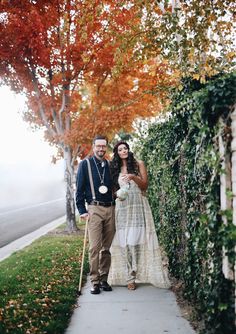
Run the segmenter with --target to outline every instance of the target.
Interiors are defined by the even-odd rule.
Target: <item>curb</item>
[[[24,248],[29,245],[34,241],[46,234],[50,231],[54,229],[64,223],[66,219],[66,215],[53,221],[26,235],[16,240],[1,248],[0,249],[0,261],[2,261],[8,257],[13,253]]]

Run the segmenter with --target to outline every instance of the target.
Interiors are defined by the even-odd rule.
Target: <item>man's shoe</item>
[[[104,291],[112,291],[112,288],[106,281],[102,281],[100,284],[100,288]]]
[[[99,284],[95,284],[91,287],[90,292],[92,294],[99,294],[100,293],[100,289]]]

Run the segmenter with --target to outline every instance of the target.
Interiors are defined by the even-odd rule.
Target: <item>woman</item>
[[[109,282],[114,285],[127,285],[129,290],[136,290],[136,280],[143,283],[150,283],[157,287],[166,288],[170,286],[167,273],[162,264],[162,260],[150,207],[145,194],[148,184],[146,168],[143,161],[137,161],[134,157],[132,152],[130,152],[129,146],[125,141],[120,141],[115,146],[113,150],[114,155],[110,164],[112,177],[114,185],[114,190],[117,196],[116,203],[116,233],[111,248],[112,262],[109,274]]]

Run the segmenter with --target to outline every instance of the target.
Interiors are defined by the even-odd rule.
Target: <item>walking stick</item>
[[[81,268],[80,275],[79,287],[78,294],[81,295],[81,289],[82,283],[83,271],[84,261],[86,245],[87,240],[87,236],[88,224],[89,216],[87,216],[86,219],[85,229],[84,240],[82,256]]]

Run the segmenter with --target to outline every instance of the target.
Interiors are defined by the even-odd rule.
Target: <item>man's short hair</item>
[[[108,140],[106,136],[102,135],[96,135],[93,140],[93,144],[95,144],[95,141],[98,140],[106,140],[107,144],[108,142]]]

